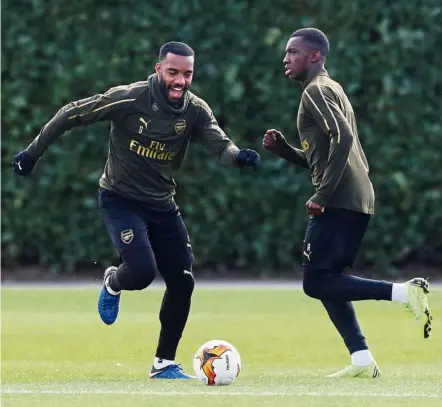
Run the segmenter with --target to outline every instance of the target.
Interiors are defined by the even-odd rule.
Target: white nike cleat
[[[379,367],[375,361],[374,361],[369,364],[370,365],[362,366],[351,365],[336,373],[325,376],[328,378],[378,378],[380,375],[380,371]]]
[[[412,313],[417,320],[421,320],[423,317],[425,322],[424,327],[424,338],[428,338],[431,332],[432,326],[431,327],[432,316],[429,309],[427,295],[429,292],[429,285],[428,281],[422,278],[414,278],[406,282],[408,290],[408,301],[404,304],[406,309]]]

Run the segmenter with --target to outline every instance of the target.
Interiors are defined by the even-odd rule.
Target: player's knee
[[[173,275],[172,278],[168,278],[166,282],[167,289],[175,296],[179,298],[185,299],[189,299],[192,295],[195,286],[195,282],[192,270],[192,259],[189,259],[188,261],[176,267],[176,271]]]
[[[308,296],[317,299],[321,299],[320,280],[319,282],[317,277],[316,279],[315,272],[312,270],[308,270],[310,269],[305,268],[304,273],[303,285],[303,289],[304,293]]]
[[[135,290],[141,290],[149,286],[153,281],[156,275],[156,263],[152,251],[150,247],[140,247],[122,253],[122,259],[125,265],[130,272],[132,277]]]
[[[180,291],[179,289],[180,295],[181,295],[186,298],[190,298],[191,297],[194,290],[195,285],[195,281],[193,275],[191,271],[191,267],[190,270],[187,270],[191,273],[189,274],[185,274],[182,279],[182,285]]]
[[[143,264],[134,276],[134,280],[136,285],[136,289],[138,290],[142,290],[147,287],[152,283],[154,279],[156,274],[154,269],[151,264]]]
[[[320,299],[319,291],[312,282],[308,281],[306,282],[304,279],[303,284],[303,289],[304,293],[308,296],[316,299]]]
[[[194,290],[195,284],[194,276],[193,276],[191,264],[190,266],[183,270],[180,278],[178,279],[178,283],[175,289],[179,296],[181,296],[184,298],[189,298],[191,297]]]

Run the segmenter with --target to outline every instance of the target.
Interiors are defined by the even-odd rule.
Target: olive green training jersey
[[[153,74],[147,80],[112,88],[105,93],[71,103],[61,108],[53,118],[44,126],[39,134],[26,150],[34,159],[39,159],[51,143],[62,134],[75,126],[86,125],[99,121],[111,121],[108,157],[102,176],[99,182],[101,187],[114,191],[126,197],[144,201],[159,208],[166,207],[173,199],[176,185],[173,177],[182,165],[190,139],[201,139],[218,156],[221,163],[226,166],[235,166],[238,149],[220,128],[211,110],[205,101],[190,92],[186,92],[182,106],[176,109],[169,104],[165,92],[162,92],[157,75]]]
[[[298,112],[297,125],[302,147],[302,151],[297,149],[294,158],[295,164],[310,169],[313,183],[317,192],[310,200],[324,207],[336,207],[369,214],[374,214],[374,190],[368,174],[369,169],[367,160],[358,137],[356,122],[352,107],[346,95],[341,86],[330,78],[326,70],[322,70],[317,74],[303,83],[303,92]]]

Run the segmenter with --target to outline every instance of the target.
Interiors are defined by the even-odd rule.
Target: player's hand
[[[266,150],[270,151],[279,156],[283,153],[287,146],[287,143],[285,138],[281,132],[275,129],[270,129],[266,131],[264,136],[262,145]]]
[[[37,160],[36,160],[29,155],[25,150],[13,156],[12,164],[13,170],[13,171],[19,175],[24,176],[28,175],[32,170],[37,162]]]
[[[317,216],[322,215],[325,210],[325,208],[317,204],[310,200],[306,203],[306,207],[307,213],[309,216]]]
[[[260,161],[260,156],[256,151],[249,149],[243,149],[238,152],[238,153],[236,157],[236,161],[239,167],[251,166],[255,168],[255,170],[259,167]]]

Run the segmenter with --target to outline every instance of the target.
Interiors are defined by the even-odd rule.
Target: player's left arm
[[[203,101],[194,102],[199,110],[197,120],[197,137],[202,140],[208,148],[210,150],[217,155],[221,164],[228,167],[257,166],[259,163],[259,154],[252,150],[240,150],[233,141],[231,141],[220,127],[210,107]]]
[[[311,201],[322,207],[326,207],[328,202],[340,181],[348,160],[353,141],[353,134],[350,126],[337,101],[338,95],[328,86],[314,84],[304,91],[302,98],[308,110],[312,115],[317,123],[330,138],[330,147],[327,161],[321,182],[315,194],[310,200]]]

